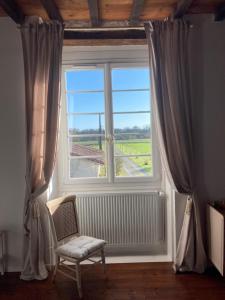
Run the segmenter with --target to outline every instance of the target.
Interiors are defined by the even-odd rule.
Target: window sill
[[[133,180],[128,182],[126,181],[122,181],[111,183],[104,182],[101,181],[97,183],[86,183],[82,182],[72,183],[63,183],[59,184],[58,189],[60,193],[71,193],[76,191],[76,193],[89,193],[108,193],[106,192],[118,193],[125,192],[123,193],[136,192],[144,192],[161,191],[162,189],[162,185],[161,178],[153,179],[149,179],[145,178],[145,180],[138,181]]]

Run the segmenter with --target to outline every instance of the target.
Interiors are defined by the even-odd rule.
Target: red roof
[[[104,165],[104,161],[103,159],[99,157],[94,157],[97,156],[102,156],[104,155],[104,151],[96,149],[94,149],[86,145],[85,146],[83,145],[77,144],[73,144],[72,147],[71,152],[71,156],[88,156],[90,157],[84,159],[90,160],[99,164]]]

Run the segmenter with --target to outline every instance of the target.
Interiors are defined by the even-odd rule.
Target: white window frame
[[[90,53],[88,51],[88,63],[86,59],[82,59],[83,51],[81,52],[75,50],[74,56],[70,51],[69,54],[63,56],[62,79],[62,95],[61,118],[58,155],[58,180],[60,192],[83,191],[103,191],[115,191],[150,190],[159,190],[161,187],[162,174],[158,148],[154,123],[154,117],[152,111],[151,112],[152,132],[151,131],[152,145],[152,154],[153,176],[135,177],[115,177],[113,168],[114,163],[109,161],[114,159],[113,151],[114,143],[106,143],[107,147],[106,155],[107,167],[107,173],[108,177],[96,178],[70,178],[69,175],[68,150],[67,133],[68,133],[67,122],[67,112],[65,80],[65,70],[73,68],[87,68],[91,66],[101,67],[105,68],[105,85],[111,85],[111,79],[107,78],[111,72],[111,67],[149,67],[148,58],[141,55],[134,49],[132,53],[134,57],[130,58],[126,51],[125,57],[121,59],[121,54],[117,47],[107,53],[108,57],[102,59],[102,55],[98,51],[93,53],[93,48],[92,46]],[[113,126],[112,99],[111,86],[105,88],[105,116],[110,116],[109,120],[105,122],[106,133],[108,130],[107,126]],[[109,101],[111,105],[106,105],[106,101]],[[102,47],[100,51],[104,51]],[[112,128],[109,129],[112,133]],[[152,102],[151,104],[151,110],[152,110]],[[111,111],[106,111],[107,109]]]

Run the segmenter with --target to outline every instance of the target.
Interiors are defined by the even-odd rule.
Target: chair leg
[[[104,274],[106,274],[106,268],[105,261],[105,257],[104,248],[102,248],[101,251],[101,257],[103,268]]]
[[[55,280],[55,278],[57,271],[60,261],[60,258],[57,254],[56,259],[56,263],[53,273],[52,278],[52,282],[56,281]]]
[[[81,299],[83,295],[82,294],[81,278],[80,264],[78,263],[76,263],[76,275],[77,287],[79,296]]]

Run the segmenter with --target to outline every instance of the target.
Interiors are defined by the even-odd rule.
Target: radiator
[[[224,234],[225,230],[224,223],[225,225],[224,217],[225,219],[224,211],[222,210],[218,210],[210,205],[208,205],[207,207],[207,211],[208,243],[208,256],[211,261],[221,274],[223,277],[224,275],[224,242]]]
[[[155,254],[164,254],[166,250],[165,223],[165,196],[161,196],[156,192],[152,193],[123,193],[97,194],[77,195],[77,208],[79,220],[80,231],[82,235],[90,235],[107,241],[107,247],[106,249],[108,253],[123,254],[134,254],[138,253]]]

